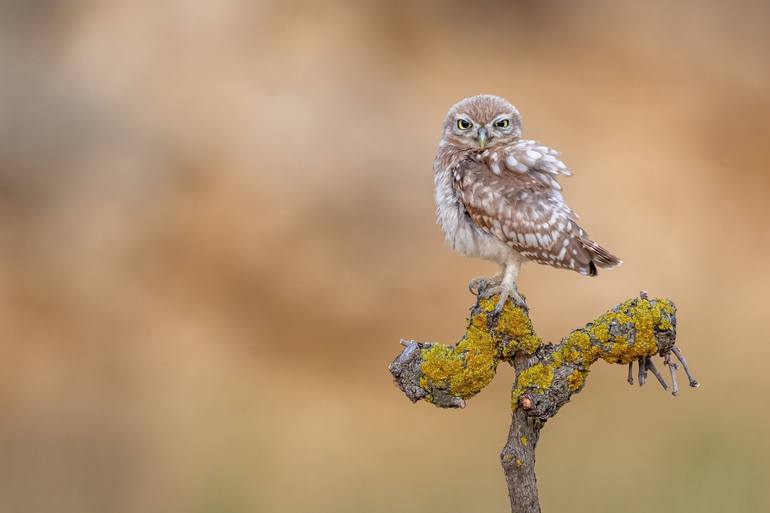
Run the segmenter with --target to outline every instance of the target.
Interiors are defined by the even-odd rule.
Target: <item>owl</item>
[[[521,306],[525,305],[516,287],[521,264],[528,261],[576,271],[585,276],[597,276],[597,268],[612,268],[622,264],[621,260],[593,241],[578,223],[578,217],[565,202],[558,179],[571,173],[556,151],[535,141],[522,139],[522,119],[516,108],[505,99],[492,95],[478,95],[461,100],[448,110],[434,163],[435,196],[438,222],[450,247],[465,255],[492,261],[501,265],[501,273],[491,279],[477,278],[468,284],[472,292],[489,297],[500,294],[495,312],[499,313],[509,297]]]

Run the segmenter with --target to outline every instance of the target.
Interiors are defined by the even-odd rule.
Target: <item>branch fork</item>
[[[573,331],[556,344],[543,343],[533,328],[526,305],[520,306],[508,301],[499,314],[495,311],[496,298],[480,296],[472,308],[466,333],[459,342],[451,346],[402,339],[403,350],[389,366],[394,382],[412,402],[423,400],[443,408],[463,408],[467,400],[490,383],[501,360],[508,363],[517,371],[511,397],[512,423],[507,443],[501,453],[501,462],[505,472],[513,513],[540,512],[534,470],[535,448],[543,424],[585,386],[590,366],[599,360],[628,366],[628,383],[634,384],[633,363],[638,365],[637,379],[640,386],[645,384],[649,371],[666,391],[669,387],[651,359],[658,354],[670,371],[672,395],[679,395],[674,356],[682,366],[691,387],[699,387],[676,343],[676,307],[669,299],[649,298],[646,292],[625,301],[584,326]]]

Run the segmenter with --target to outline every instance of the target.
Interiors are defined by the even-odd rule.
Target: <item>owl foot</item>
[[[500,285],[489,287],[483,290],[479,296],[480,298],[487,299],[499,294],[499,299],[492,313],[493,317],[499,315],[502,311],[508,298],[517,306],[528,312],[528,307],[523,297],[518,291],[515,285],[509,285],[505,283],[501,283]]]
[[[484,293],[484,291],[491,287],[499,286],[502,280],[502,274],[498,274],[490,278],[480,277],[471,280],[468,284],[468,288],[470,292],[474,295],[479,296]]]

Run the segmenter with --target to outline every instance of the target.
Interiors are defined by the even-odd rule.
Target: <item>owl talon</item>
[[[502,311],[508,298],[508,293],[502,292],[501,291],[499,299],[492,313],[493,316],[498,316]]]
[[[524,296],[521,295],[515,287],[510,294],[510,299],[513,301],[514,305],[528,311],[528,306],[526,303]]]
[[[518,292],[514,290],[505,298],[501,293],[501,296],[493,311],[493,315],[496,316],[500,314],[504,308],[507,300],[510,299],[514,304],[516,306],[523,309],[528,312],[528,307],[523,298]]]
[[[497,275],[491,278],[479,277],[471,280],[468,284],[468,288],[470,292],[474,295],[484,298],[483,295],[485,291],[492,287],[498,286],[501,281],[501,275]],[[491,296],[486,296],[487,298]]]
[[[515,287],[507,287],[504,285],[497,285],[499,286],[490,287],[482,291],[480,298],[487,299],[499,294],[499,298],[492,313],[493,317],[499,315],[505,307],[506,302],[510,299],[514,305],[528,311],[528,307],[524,299]]]

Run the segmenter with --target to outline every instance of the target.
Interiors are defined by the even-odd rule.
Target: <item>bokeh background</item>
[[[411,404],[393,387],[386,365],[400,351],[399,337],[452,342],[461,336],[472,298],[465,289],[468,279],[496,271],[492,264],[465,259],[445,248],[433,214],[432,160],[446,108],[462,97],[487,91],[508,97],[524,115],[525,135],[560,149],[575,175],[564,182],[567,197],[595,238],[626,260],[623,267],[595,279],[528,265],[520,282],[541,335],[553,341],[642,289],[674,299],[679,308],[679,343],[704,386],[674,398],[655,387],[628,387],[623,367],[598,364],[584,390],[542,433],[537,465],[543,508],[549,512],[770,511],[768,256],[770,249],[770,5],[757,1],[421,1],[417,2],[189,0],[42,1],[2,0],[0,12],[0,511],[12,513],[153,512],[233,513],[248,512],[505,512],[509,506],[497,456],[507,434],[512,370],[502,366],[493,384],[458,412]]]

